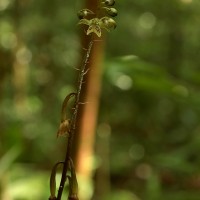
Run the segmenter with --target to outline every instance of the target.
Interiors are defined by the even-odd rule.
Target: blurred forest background
[[[93,199],[126,200],[198,200],[200,195],[200,80],[200,0],[116,0],[116,7],[119,13],[117,19],[117,29],[108,34],[104,51],[105,56],[102,68],[103,73],[100,103],[96,132],[94,161]],[[74,90],[77,73],[75,69],[80,58],[81,46],[77,15],[77,11],[81,9],[84,2],[69,0],[50,1],[46,0],[0,0],[0,169],[0,200],[20,200],[49,199],[49,181],[50,171],[53,165],[64,156],[64,142],[56,138],[56,133],[60,117],[60,107],[66,94]],[[91,193],[91,188],[86,186],[86,192]]]

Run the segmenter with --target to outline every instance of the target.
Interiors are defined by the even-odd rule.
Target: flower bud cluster
[[[83,9],[78,12],[78,16],[80,20],[78,24],[81,25],[79,24],[87,25],[88,27],[86,34],[88,35],[92,33],[94,33],[99,37],[101,37],[102,31],[102,29],[109,31],[116,28],[116,23],[113,17],[116,17],[118,13],[117,14],[117,10],[113,7],[110,6],[113,6],[115,4],[115,0],[102,0],[99,8],[104,14],[104,16],[100,18],[95,16],[95,13],[92,11],[88,9]],[[93,16],[95,17],[92,17]]]

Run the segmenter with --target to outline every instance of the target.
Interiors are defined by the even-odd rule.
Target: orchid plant
[[[64,136],[68,137],[67,138],[66,153],[65,160],[56,163],[53,167],[50,178],[50,195],[49,200],[61,200],[63,191],[66,181],[68,181],[69,189],[68,200],[78,200],[78,184],[75,170],[71,156],[71,152],[73,145],[73,137],[75,133],[77,121],[77,114],[79,109],[80,99],[80,95],[82,91],[82,87],[84,78],[84,76],[88,71],[87,67],[92,49],[94,40],[92,38],[88,46],[86,53],[79,71],[78,86],[76,92],[71,93],[66,96],[63,102],[61,112],[61,118],[59,127],[57,133],[57,137]],[[117,16],[117,10],[111,6],[115,5],[115,0],[100,0],[100,4],[98,10],[97,9],[98,14],[88,9],[83,9],[78,12],[79,21],[78,24],[80,25],[84,25],[88,26],[86,33],[88,35],[93,33],[100,37],[102,36],[102,29],[109,31],[116,28],[116,23],[113,17]],[[57,168],[61,165],[62,167],[62,174],[58,191],[56,196],[56,178]],[[67,113],[68,103],[72,98],[74,101],[73,109],[72,107],[73,112],[69,120]],[[103,12],[102,17],[97,17],[101,15],[99,13]]]

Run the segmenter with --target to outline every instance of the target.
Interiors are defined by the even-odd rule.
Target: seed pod
[[[84,9],[80,10],[77,14],[79,19],[82,19],[88,16],[89,15],[93,14],[95,13],[88,9]]]
[[[102,3],[107,6],[113,6],[115,4],[115,0],[103,0]]]
[[[104,9],[109,16],[113,17],[117,16],[118,13],[116,9],[115,8],[111,8],[103,7],[101,8]]]

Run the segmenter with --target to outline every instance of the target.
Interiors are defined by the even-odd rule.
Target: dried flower
[[[57,137],[62,136],[68,136],[69,134],[69,128],[70,120],[65,120],[61,122],[59,128],[57,132]]]

